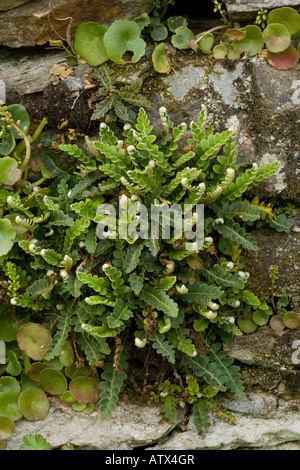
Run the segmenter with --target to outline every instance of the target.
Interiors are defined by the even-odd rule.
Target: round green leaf
[[[267,22],[268,24],[277,23],[284,25],[291,35],[295,33],[300,29],[300,16],[298,12],[293,8],[287,7],[283,7],[270,11]]]
[[[126,52],[129,51],[133,53],[131,60],[131,62],[135,63],[145,54],[146,44],[144,40],[140,37],[141,31],[138,25],[135,21],[125,20],[117,20],[110,26],[104,35],[103,40],[109,58],[114,62],[120,64],[126,63],[123,57]]]
[[[256,325],[261,326],[262,326],[268,323],[269,319],[269,316],[267,312],[263,310],[258,310],[254,312],[252,316],[252,319]]]
[[[267,59],[270,64],[271,65],[276,68],[280,70],[286,70],[293,67],[297,64],[299,60],[300,54],[299,55],[300,49],[299,50],[299,51],[293,46],[289,46],[287,49],[282,52],[277,53],[273,53],[269,51],[267,51]]]
[[[41,383],[40,376],[41,371],[49,367],[44,363],[40,362],[35,362],[27,369],[26,374],[29,378],[35,382]]]
[[[169,17],[167,20],[168,27],[171,32],[175,32],[178,27],[183,26],[187,26],[188,24],[188,23],[187,19],[181,16],[171,16],[173,17]]]
[[[19,348],[27,354],[31,358],[37,361],[41,361],[46,357],[48,345],[50,344],[52,338],[50,333],[43,325],[29,322],[21,327],[18,331],[17,335],[17,339]]]
[[[54,358],[49,360],[46,358],[43,362],[49,367],[56,370],[60,370],[59,371],[63,369],[63,365],[61,361],[60,361],[58,356],[54,357]]]
[[[34,387],[31,387],[21,393],[18,401],[19,407],[23,414],[25,418],[31,421],[36,421],[44,419],[48,414],[50,407],[49,401],[44,391]]]
[[[12,130],[6,129],[6,134],[0,141],[0,155],[9,155],[14,149],[16,144],[14,136]],[[1,121],[0,122],[0,130],[3,126],[7,129],[7,124]]]
[[[76,28],[74,38],[73,47],[76,53],[86,61],[89,65],[94,66],[98,66],[102,64],[108,60],[108,56],[104,45],[103,38],[108,28],[104,25],[101,25],[95,22],[83,22]]]
[[[175,30],[175,34],[172,36],[171,41],[174,46],[179,49],[189,49],[190,45],[187,43],[195,38],[194,34],[188,27],[184,26],[180,26]]]
[[[22,417],[22,413],[18,405],[18,401],[20,394],[20,392],[15,390],[6,390],[0,393],[0,415],[4,415],[7,416],[14,421],[18,420]]]
[[[11,314],[7,313],[2,315],[4,316],[0,316],[0,339],[6,342],[10,342],[11,341],[16,340],[17,331],[19,330],[22,325],[16,321],[16,318],[13,318]],[[0,221],[0,247],[1,247],[1,219]],[[0,252],[1,252],[1,248],[0,248]]]
[[[291,36],[289,32],[285,26],[280,24],[269,24],[262,33],[264,42],[265,42],[267,49],[271,52],[276,53],[281,52],[287,49],[290,45],[291,40]]]
[[[155,26],[154,27],[151,33],[151,36],[154,41],[162,41],[166,39],[168,35],[168,31],[166,27],[164,25],[160,24],[159,24]]]
[[[261,30],[258,26],[253,25],[249,25],[244,28],[241,28],[241,30],[246,32],[246,36],[240,40],[235,40],[234,43],[239,48],[240,52],[247,51],[248,55],[252,56],[258,54],[263,47],[264,43]]]
[[[11,350],[7,352],[7,363],[6,372],[11,375],[14,376],[16,376],[20,374],[22,370],[22,367],[16,354],[13,350]]]
[[[21,388],[22,390],[26,390],[29,388],[34,387],[39,388],[43,390],[43,388],[41,384],[35,381],[34,381],[23,372],[22,371],[21,378]]]
[[[69,390],[67,390],[62,393],[61,398],[67,403],[71,404],[76,403],[76,400],[75,399],[71,394]]]
[[[212,33],[207,33],[209,34],[204,35],[202,39],[199,41],[198,45],[201,52],[205,54],[209,54],[211,50],[214,41],[214,37]]]
[[[239,329],[244,333],[248,333],[247,334],[254,332],[257,328],[257,326],[251,319],[239,317],[237,322],[238,324]]]
[[[282,319],[285,326],[290,329],[296,329],[300,327],[300,317],[294,312],[286,312],[283,316],[283,318]]]
[[[8,156],[0,158],[0,184],[12,186],[13,185],[18,181],[21,175],[21,172],[19,168],[18,170],[18,165],[17,161],[13,158],[12,158]]]
[[[13,247],[16,234],[15,230],[12,228],[11,223],[9,220],[5,219],[0,219],[0,256],[6,255],[11,249]]]
[[[213,49],[213,57],[216,59],[222,59],[226,57],[227,53],[227,48],[226,46],[222,44],[217,44]]]
[[[67,340],[64,343],[64,344],[60,353],[59,354],[59,359],[64,366],[67,367],[71,366],[73,364],[74,360],[74,354],[71,342]]]
[[[90,370],[88,367],[78,367],[74,364],[73,364],[65,369],[65,374],[67,378],[73,379],[80,376],[87,376],[91,375]]]
[[[83,413],[88,415],[92,413],[93,412],[95,408],[94,404],[90,404],[92,403],[86,405],[84,411],[83,409]]]
[[[227,58],[231,60],[238,60],[240,57],[240,51],[236,44],[228,44],[227,47]]]
[[[8,110],[12,115],[12,117],[15,123],[19,122],[18,127],[27,135],[30,124],[30,117],[26,109],[23,105],[19,104],[13,104],[9,106],[8,105]],[[20,139],[21,138],[17,131],[13,128],[12,129],[13,134],[16,139]]]
[[[99,382],[96,378],[90,377],[77,377],[70,382],[69,387],[70,392],[73,397],[80,403],[93,403],[99,400],[100,396]]]
[[[270,327],[275,331],[282,331],[285,327],[284,323],[283,322],[282,317],[278,315],[273,315],[270,320]]]
[[[228,30],[227,28],[225,35],[231,40],[236,40],[238,41],[244,39],[246,35],[246,31],[238,28],[229,28]]]
[[[65,377],[61,372],[54,369],[49,368],[45,368],[40,372],[39,377],[42,385],[47,392],[52,395],[59,395],[66,391],[68,386],[67,381]]]
[[[85,410],[87,406],[88,405],[84,403],[80,403],[76,402],[71,404],[72,408],[76,411],[81,412]]]
[[[165,54],[165,43],[160,43],[160,44],[156,46],[153,52],[152,57],[153,66],[155,71],[159,73],[163,73],[167,74],[171,72],[171,67],[170,62],[168,58]]]
[[[133,18],[133,22],[134,21],[137,23],[141,30],[142,30],[147,26],[150,24],[150,18],[148,14],[144,12],[140,15],[137,15],[139,16]]]
[[[14,430],[15,426],[15,425],[14,421],[9,418],[10,417],[4,415],[0,415],[0,440],[6,439],[10,437]]]
[[[294,40],[300,39],[300,28],[297,32],[291,35],[291,39]],[[299,48],[300,42],[299,44],[298,42],[298,50]]]
[[[0,378],[0,393],[6,390],[13,390],[18,392],[20,391],[20,387],[19,383],[16,378],[7,376],[4,376]]]

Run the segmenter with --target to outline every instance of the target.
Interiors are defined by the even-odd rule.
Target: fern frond
[[[257,206],[253,205],[247,201],[235,201],[231,203],[223,203],[222,207],[215,205],[211,206],[217,215],[219,217],[231,219],[238,216],[241,220],[252,222],[258,220],[261,216],[261,209]]]
[[[100,415],[101,421],[105,420],[109,417],[116,407],[116,406],[121,388],[127,376],[126,371],[128,367],[127,361],[129,357],[129,353],[130,347],[129,343],[125,343],[120,353],[119,358],[119,370],[117,371],[114,367],[114,360],[113,355],[109,357],[103,368],[103,372],[101,375],[102,381],[100,384],[101,394],[99,406],[100,411]]]
[[[90,225],[90,220],[86,219],[78,219],[73,226],[66,230],[66,232],[63,249],[64,253],[68,253],[71,249],[75,239],[79,237],[82,234],[87,231],[87,230]]]
[[[47,352],[46,360],[51,360],[55,357],[59,355],[70,332],[71,328],[71,315],[70,310],[66,309],[66,312],[62,315],[58,317],[56,328],[56,332],[51,342],[48,347]]]
[[[239,367],[235,365],[233,365],[234,359],[228,356],[226,352],[221,350],[222,345],[218,343],[211,347],[211,352],[210,357],[211,361],[215,361],[216,367],[214,371],[216,377],[219,379],[223,386],[232,391],[237,397],[244,398],[245,395]]]
[[[199,435],[203,438],[207,433],[211,425],[211,423],[209,417],[209,409],[211,409],[207,405],[205,400],[198,400],[193,406],[193,413],[195,425],[197,429]]]
[[[110,328],[118,328],[123,326],[125,321],[132,317],[133,317],[133,312],[128,308],[130,304],[127,301],[127,303],[121,299],[117,299],[116,302],[114,309],[112,313],[108,315],[108,324]]]
[[[110,279],[112,287],[114,291],[114,294],[117,296],[121,295],[122,296],[126,295],[126,289],[124,285],[124,279],[122,278],[122,274],[119,270],[114,267],[110,265],[103,265],[103,270],[106,276]]]
[[[227,410],[223,408],[224,409],[217,409],[215,410],[218,417],[219,418],[224,421],[231,425],[237,425],[237,421],[233,414]]]
[[[87,360],[90,366],[97,366],[105,357],[111,353],[111,349],[107,343],[105,338],[101,338],[88,335],[83,335],[78,338],[77,342],[84,353]]]
[[[205,135],[205,129],[207,122],[208,115],[207,108],[206,106],[202,104],[201,107],[201,111],[199,116],[196,122],[194,121],[191,122],[190,127],[191,130],[196,143],[200,143],[203,139]]]
[[[148,284],[145,284],[140,294],[140,298],[149,305],[150,305],[159,310],[164,312],[167,315],[171,317],[177,317],[178,313],[179,313],[178,306],[175,301],[168,296],[164,291],[154,288]]]
[[[214,286],[203,283],[196,282],[195,284],[187,284],[188,292],[182,295],[182,299],[187,301],[189,304],[194,302],[199,303],[207,303],[214,299],[219,298],[222,294],[221,290]]]
[[[142,273],[138,275],[134,274],[131,274],[129,278],[130,285],[135,295],[139,295],[139,294],[143,287],[144,279],[144,274]]]
[[[112,292],[110,286],[110,284],[107,278],[101,278],[95,275],[94,275],[87,273],[82,272],[78,272],[77,275],[78,279],[83,283],[86,284],[94,290],[99,293],[103,296],[107,296],[105,297],[110,298],[112,297]]]
[[[140,257],[144,247],[144,243],[142,241],[141,243],[135,242],[131,247],[126,253],[124,261],[126,273],[131,273],[137,266],[139,262]]]
[[[66,152],[71,156],[75,158],[85,165],[89,165],[92,161],[91,157],[85,154],[84,151],[75,144],[61,144],[59,147],[61,150]]]
[[[163,406],[164,404],[163,413],[164,417],[170,421],[174,423],[176,422],[178,405],[178,402],[174,396],[170,395],[169,395],[164,399]]]
[[[174,364],[175,362],[175,351],[171,345],[167,342],[164,334],[158,333],[154,333],[149,336],[149,340],[153,342],[152,346],[156,351],[157,353],[163,355],[161,356],[166,357],[169,362]]]
[[[231,201],[240,197],[245,191],[250,189],[254,186],[258,185],[262,180],[268,178],[273,175],[278,168],[279,164],[277,162],[271,164],[261,165],[253,164],[252,168],[243,173],[237,177],[235,181],[231,184],[223,194],[224,199],[228,199]]]
[[[231,220],[227,220],[224,224],[216,226],[216,229],[219,233],[233,242],[239,244],[244,248],[250,250],[254,250],[254,251],[258,250],[258,246],[256,241],[254,237],[248,233],[247,233],[245,229],[239,225],[240,224]]]
[[[234,288],[240,288],[244,286],[244,284],[240,278],[235,276],[230,273],[225,271],[221,266],[217,265],[214,265],[210,270],[202,269],[201,274],[205,275],[204,276],[208,281],[215,282],[221,286],[226,286]]]
[[[195,150],[197,158],[197,167],[204,170],[208,167],[210,162],[218,153],[221,148],[226,144],[228,140],[232,138],[233,134],[233,131],[228,130],[221,133],[210,134],[207,138],[202,139],[200,143],[196,145]]]

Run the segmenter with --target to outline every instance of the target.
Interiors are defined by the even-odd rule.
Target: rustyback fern
[[[0,239],[7,235],[11,248],[0,260],[1,294],[15,310],[14,317],[26,322],[33,313],[51,335],[44,360],[46,365],[60,358],[67,339],[75,359],[66,372],[68,378],[84,369],[84,376],[91,374],[99,378],[101,419],[106,419],[114,411],[131,367],[139,356],[139,349],[147,348],[143,356],[145,375],[137,386],[146,390],[157,387],[156,379],[148,371],[158,361],[163,380],[170,379],[175,388],[158,399],[164,402],[164,415],[175,422],[178,403],[188,398],[194,409],[195,422],[200,433],[205,433],[209,426],[210,397],[227,390],[241,398],[244,392],[239,369],[221,348],[223,342],[230,342],[241,332],[236,324],[238,316],[265,307],[256,296],[245,289],[247,279],[240,250],[257,250],[257,244],[251,231],[257,222],[284,232],[290,230],[292,223],[286,216],[274,215],[269,204],[243,199],[245,192],[273,174],[278,165],[255,165],[243,172],[238,163],[235,132],[227,130],[217,134],[207,125],[208,113],[203,105],[198,120],[174,126],[165,107],[159,109],[161,125],[158,132],[152,126],[144,108],[139,109],[136,125],[126,123],[120,137],[106,122],[100,123],[99,141],[86,140],[86,150],[67,143],[50,150],[44,145],[42,152],[50,184],[33,191],[31,184],[15,193],[12,187],[0,187]],[[104,69],[98,76],[102,86],[99,98],[103,98],[109,89],[114,98],[108,105],[122,104],[123,100],[137,105],[139,84],[125,85],[115,94],[111,77]],[[178,213],[184,214],[184,232],[175,232]],[[94,117],[100,118],[107,109],[105,97]],[[194,386],[185,389],[186,375],[195,380]],[[166,219],[170,222],[168,236],[162,236]],[[198,240],[192,230],[200,227],[203,233]],[[8,263],[8,257],[21,267],[14,270]],[[199,221],[199,205],[204,209],[204,220]],[[60,164],[61,158],[70,162],[70,167]],[[116,114],[122,115],[122,108],[115,107]],[[152,231],[153,220],[157,230]]]

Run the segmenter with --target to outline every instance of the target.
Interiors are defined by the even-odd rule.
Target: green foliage
[[[59,395],[77,411],[90,412],[99,400],[101,420],[108,418],[115,408],[140,349],[147,348],[145,373],[151,365],[152,357],[157,357],[164,375],[160,382],[152,384],[155,399],[164,403],[164,418],[176,422],[177,407],[186,402],[193,406],[197,428],[203,435],[209,426],[209,411],[216,409],[220,417],[233,422],[226,410],[218,410],[213,396],[228,390],[240,398],[244,392],[239,369],[221,348],[223,342],[230,344],[235,336],[242,334],[236,323],[244,312],[267,311],[268,307],[246,288],[248,273],[244,272],[241,250],[257,250],[257,245],[251,231],[257,223],[289,232],[292,220],[274,211],[269,204],[244,199],[245,193],[276,172],[277,165],[254,165],[245,171],[238,164],[235,132],[228,130],[216,134],[208,124],[207,109],[203,105],[198,119],[188,125],[184,123],[174,126],[165,107],[160,108],[161,132],[155,133],[144,108],[139,109],[136,125],[125,126],[122,135],[123,145],[107,123],[100,124],[99,141],[88,141],[86,150],[66,142],[58,149],[50,144],[56,136],[45,139],[41,150],[47,170],[43,170],[40,186],[36,189],[26,180],[18,187],[0,184],[1,223],[15,235],[0,256],[1,295],[6,309],[0,319],[0,338],[7,344],[7,361],[4,378],[14,379],[6,383],[0,380],[0,415],[5,415],[2,429],[12,429],[11,423],[23,415],[29,419],[39,419],[47,414],[49,409],[48,395]],[[186,235],[175,231],[176,210],[170,212],[170,234],[163,236],[164,223],[168,218],[168,210],[177,205],[186,215],[186,227],[192,229],[198,221],[197,206],[204,204],[203,241],[187,239]],[[139,236],[148,230],[152,219],[157,222],[158,232]],[[109,82],[111,76],[102,70],[102,86]],[[129,87],[123,92],[136,93],[139,88]],[[154,206],[161,213],[152,217],[151,210]],[[148,387],[146,374],[141,387]],[[114,211],[116,215],[115,225],[111,217]],[[41,400],[41,409],[34,406]],[[146,208],[146,218],[140,217]],[[190,204],[191,214],[185,207]]]
[[[155,47],[152,57],[154,69],[159,73],[171,73],[171,63],[166,47],[166,40],[178,49],[193,49],[196,53],[211,54],[217,61],[226,57],[230,60],[239,60],[242,53],[245,57],[261,53],[266,56],[268,62],[276,68],[284,70],[295,66],[299,59],[299,51],[292,43],[292,39],[299,39],[300,23],[300,15],[295,9],[288,7],[277,8],[269,12],[265,9],[259,10],[255,23],[242,27],[238,24],[231,25],[228,19],[226,10],[219,0],[213,0],[214,6],[214,11],[219,13],[223,24],[219,25],[195,35],[188,25],[186,18],[177,16],[169,17],[165,22],[163,19],[169,2],[166,0],[154,9],[151,17],[145,12],[131,20],[117,20],[108,27],[94,22],[81,23],[76,29],[73,45],[73,50],[90,64],[96,66],[102,64],[110,59],[117,64],[125,64],[129,62],[137,62],[145,53],[148,41],[155,41]],[[105,114],[111,106],[110,100],[106,99],[102,101],[98,111]],[[227,28],[220,42],[216,44],[213,32]],[[132,58],[127,57],[128,50],[132,53]],[[119,111],[120,116],[125,107],[121,106]]]
[[[102,390],[100,402],[100,415],[102,421],[108,418],[116,407],[117,402],[120,390],[126,378],[126,371],[128,367],[127,361],[129,357],[129,352],[130,346],[127,344],[126,346],[122,347],[120,352],[118,353],[118,357],[110,357],[103,369],[101,376],[103,380],[100,384],[100,389]]]
[[[170,72],[171,68],[170,62],[166,54],[165,55],[166,50],[165,43],[164,44],[163,42],[158,45],[155,48],[152,54],[152,60],[153,62],[154,70],[159,73],[164,73],[168,74]]]
[[[77,27],[74,40],[73,47],[77,54],[84,58],[90,65],[94,66],[98,66],[105,62],[109,59],[107,52],[105,48],[103,38],[108,28],[104,25],[100,25],[94,22],[81,23],[78,27]]]
[[[196,427],[198,431],[199,435],[203,437],[207,432],[211,425],[209,417],[209,408],[205,402],[206,401],[200,401],[200,400],[195,403],[193,407],[194,419]]]
[[[31,143],[37,138],[47,121],[43,120],[33,136],[28,135],[30,121],[30,117],[23,105],[13,104],[15,105],[5,106],[0,101],[0,187],[1,191],[0,204],[0,256],[7,255],[15,243],[26,230],[31,228],[30,224],[23,224],[19,213],[19,218],[3,218],[3,208],[6,204],[16,208],[19,206],[22,211],[26,214],[26,210],[22,208],[22,204],[18,198],[14,196],[14,191],[18,189],[24,182],[27,172],[27,166],[30,158],[31,150]]]
[[[96,106],[91,119],[96,120],[102,119],[105,115],[109,115],[112,120],[118,119],[125,122],[129,122],[134,121],[136,117],[133,109],[143,106],[148,108],[150,104],[144,96],[140,92],[142,84],[142,80],[137,80],[129,84],[117,84],[115,74],[105,65],[104,65],[96,71],[95,68],[91,74],[91,78],[100,85],[93,100],[101,101]]]
[[[38,434],[32,435],[34,434],[28,434],[23,437],[23,440],[24,444],[22,444],[19,450],[29,450],[31,451],[36,450],[40,451],[41,450],[51,450],[53,449],[51,445],[42,435]]]

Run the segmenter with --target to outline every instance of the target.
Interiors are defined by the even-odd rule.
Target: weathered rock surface
[[[137,405],[130,402],[121,402],[108,420],[101,422],[99,412],[95,411],[87,416],[81,412],[75,412],[72,408],[61,405],[58,401],[52,398],[50,412],[44,420],[34,422],[23,419],[17,421],[15,430],[8,442],[7,450],[18,450],[23,442],[23,436],[27,434],[41,434],[50,442],[53,447],[59,447],[64,444],[71,443],[75,446],[83,449],[112,450],[130,450],[142,446],[149,445],[156,442],[171,432],[176,425],[162,420],[160,412],[162,408],[154,404],[148,405]],[[178,420],[182,419],[182,412]]]
[[[0,54],[1,63],[0,64],[0,75],[1,79],[6,85],[6,93],[16,92],[21,95],[31,94],[43,91],[51,82],[51,66],[58,64],[66,64],[66,53],[61,51],[54,50],[44,53],[46,54],[40,54],[34,51],[28,55],[21,51],[15,53],[13,57],[2,55]]]
[[[17,7],[31,0],[0,0],[0,11],[9,10]]]
[[[239,412],[233,412],[238,424],[232,425],[214,418],[209,433],[202,439],[198,434],[194,421],[192,416],[185,432],[175,433],[168,439],[164,442],[152,448],[152,450],[182,450],[186,449],[195,450],[208,450],[255,449],[262,449],[273,448],[286,443],[286,448],[290,448],[287,444],[291,442],[294,447],[294,441],[300,441],[300,430],[299,411],[289,411],[277,409],[277,413],[273,412],[271,416],[267,419],[263,417],[255,416],[255,412],[251,411],[251,406],[252,402],[250,397],[245,403],[245,410],[242,405]],[[274,401],[274,408],[277,406]]]
[[[296,9],[300,9],[300,4],[299,0],[250,0],[252,1],[244,0],[224,0],[227,10],[229,18],[233,21],[247,21],[255,18],[258,11],[263,8],[269,10],[286,6],[292,7]]]
[[[184,428],[180,429],[161,419],[159,406],[132,403],[128,402],[120,402],[112,416],[106,422],[101,422],[97,411],[89,415],[85,415],[62,405],[53,398],[49,414],[45,420],[33,422],[22,419],[17,421],[15,430],[8,442],[8,450],[18,450],[23,443],[22,439],[25,434],[42,434],[55,449],[64,444],[71,443],[78,449],[89,450],[131,450],[142,446],[147,450],[203,450],[216,449],[220,450],[241,449],[258,449],[265,450],[269,449],[299,450],[300,442],[299,402],[295,400],[291,403],[286,402],[271,394],[260,392],[256,393],[247,393],[244,400],[233,398],[229,395],[225,395],[219,403],[233,414],[237,421],[237,425],[231,425],[218,419],[215,414],[211,414],[212,425],[204,439],[199,436],[192,415]],[[184,412],[178,418],[177,426],[184,423]]]
[[[17,8],[0,13],[0,45],[12,47],[16,47],[40,45],[47,43],[50,39],[66,38],[67,30],[71,24],[71,34],[77,25],[86,21],[93,21],[105,24],[110,24],[117,19],[130,19],[139,14],[150,11],[153,6],[152,0],[137,0],[133,2],[130,0],[112,0],[108,2],[104,0],[50,0],[33,0]]]
[[[281,296],[286,296],[292,299],[292,304],[295,309],[299,311],[300,301],[300,293],[299,289],[300,281],[300,236],[299,232],[281,233],[271,229],[255,230],[251,233],[256,239],[259,249],[258,251],[250,251],[245,254],[245,259],[246,269],[250,272],[250,277],[248,281],[249,288],[261,298],[268,297],[271,284],[269,273],[270,266],[274,265],[278,265],[278,279],[276,282],[276,295]]]
[[[273,331],[269,326],[259,327],[254,333],[246,334],[240,337],[236,337],[234,347],[229,348],[224,345],[224,348],[229,356],[244,364],[258,366],[262,368],[273,369],[275,368],[285,370],[293,368],[293,353],[294,351],[292,347],[295,340],[300,339],[299,330],[290,330],[286,329],[280,332]]]

